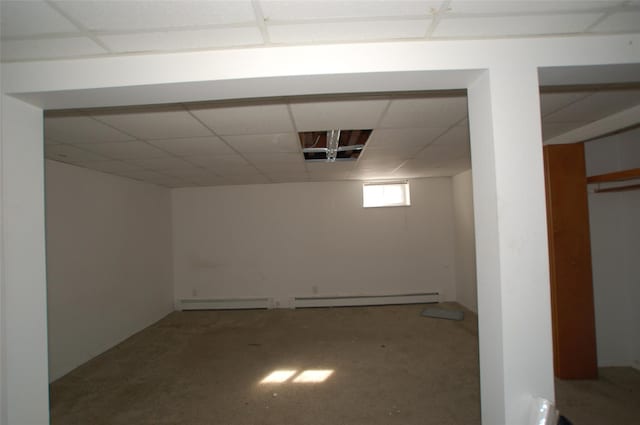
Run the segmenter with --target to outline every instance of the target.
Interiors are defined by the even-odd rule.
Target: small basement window
[[[363,183],[363,208],[377,207],[410,206],[410,191],[408,181],[403,181],[399,182]]]

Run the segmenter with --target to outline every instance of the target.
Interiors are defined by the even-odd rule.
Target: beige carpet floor
[[[51,420],[53,425],[147,424],[162,425],[176,424],[267,425],[275,424],[360,425],[475,425],[480,424],[477,317],[466,310],[465,321],[451,321],[421,317],[422,305],[400,306],[274,310],[175,312],[51,384]],[[640,423],[638,392],[640,383],[635,371],[624,370],[603,372],[603,382],[557,383],[560,409],[577,425],[619,423],[601,418],[626,418],[624,424]],[[635,405],[621,414],[612,416],[610,409],[628,403],[635,399]],[[283,382],[261,382],[276,370]],[[327,378],[322,382],[303,382],[309,378]],[[462,308],[453,303],[447,308]]]

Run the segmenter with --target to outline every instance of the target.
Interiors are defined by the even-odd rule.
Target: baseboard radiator
[[[438,292],[428,293],[384,294],[378,295],[346,295],[324,296],[286,297],[227,298],[195,299],[180,299],[177,306],[177,310],[215,310],[238,309],[260,309],[322,307],[357,306],[376,305],[432,303],[441,301]]]
[[[403,304],[415,304],[439,302],[440,300],[439,293],[410,293],[408,294],[395,294],[373,295],[337,296],[296,297],[293,301],[294,308],[316,307],[353,306],[378,305]]]
[[[180,299],[177,307],[180,310],[211,310],[234,309],[266,309],[271,307],[271,298],[230,298],[208,299]]]

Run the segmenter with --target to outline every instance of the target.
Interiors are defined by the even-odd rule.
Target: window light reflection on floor
[[[297,370],[275,370],[264,378],[260,383],[281,383],[285,382],[289,379],[296,374]]]
[[[310,369],[302,371],[298,375],[298,370],[288,369],[279,369],[273,371],[259,382],[260,384],[277,383],[285,383],[295,376],[295,378],[290,382],[299,383],[321,383],[327,380],[335,371],[331,369]]]
[[[333,374],[334,370],[305,370],[296,377],[292,382],[299,383],[318,383],[323,382],[327,379]]]

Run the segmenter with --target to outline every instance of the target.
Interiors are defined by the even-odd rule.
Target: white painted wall
[[[598,362],[600,366],[633,366],[640,369],[640,274],[640,191],[607,193],[589,193],[589,206],[593,277],[595,303]],[[640,130],[636,130],[590,142],[585,144],[587,175],[594,175],[632,168],[640,168]]]
[[[362,209],[362,184],[357,182],[302,183],[177,189],[172,192],[175,295],[177,300],[193,298],[207,299],[219,298],[270,297],[278,299],[282,308],[287,306],[287,298],[294,296],[368,295],[439,292],[445,300],[453,300],[454,234],[450,178],[414,179],[410,182],[412,206],[406,207]]]
[[[46,200],[49,351],[50,381],[54,380],[166,315],[173,310],[171,255],[171,243],[170,190],[164,188],[61,163],[46,160]]]
[[[49,419],[48,405],[46,296],[44,236],[43,162],[42,139],[43,129],[42,110],[3,94],[2,102],[0,183],[2,245],[0,266],[2,298],[0,344],[1,348],[2,387],[0,405],[0,424],[47,424]]]
[[[469,170],[452,177],[452,191],[454,210],[455,234],[455,267],[456,301],[471,310],[477,313],[477,293],[476,270],[475,239],[475,234],[473,210],[473,198],[472,171]]]

